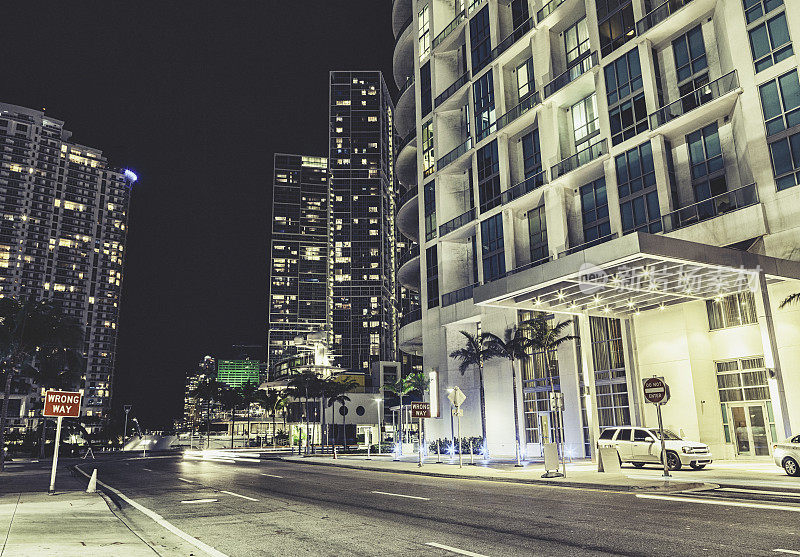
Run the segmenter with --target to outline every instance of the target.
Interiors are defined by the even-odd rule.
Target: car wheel
[[[695,470],[702,470],[706,465],[693,462],[691,463],[690,464],[691,468]]]
[[[797,462],[793,458],[788,457],[783,460],[783,467],[788,476],[800,476],[800,467]]]
[[[636,462],[632,463],[634,467],[639,468],[643,468],[645,465],[645,463],[639,462]]]
[[[667,466],[669,470],[673,471],[677,471],[681,469],[682,465],[680,459],[676,453],[672,451],[668,451],[666,456],[667,460]]]

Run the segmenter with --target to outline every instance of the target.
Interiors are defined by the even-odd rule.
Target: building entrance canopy
[[[624,316],[694,300],[705,300],[745,291],[755,291],[759,283],[759,273],[763,272],[768,283],[787,280],[800,281],[800,262],[780,259],[734,249],[711,246],[663,236],[643,233],[633,233],[516,273],[511,273],[502,278],[474,289],[474,303],[481,305],[562,313]]]

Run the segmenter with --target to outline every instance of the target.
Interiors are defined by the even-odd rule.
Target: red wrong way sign
[[[654,377],[643,380],[644,395],[647,402],[656,404],[666,402],[669,397],[669,392],[668,387],[662,379],[657,377]]]
[[[430,404],[429,402],[411,402],[411,418],[431,418]]]
[[[43,415],[49,417],[78,417],[80,412],[81,392],[47,391],[45,394],[45,401]]]

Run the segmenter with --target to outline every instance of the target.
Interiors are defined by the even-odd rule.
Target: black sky
[[[117,357],[114,407],[130,402],[143,427],[162,428],[182,411],[183,379],[207,353],[228,358],[231,344],[264,344],[266,336],[267,250],[273,152],[327,155],[327,79],[329,70],[381,70],[394,93],[391,69],[393,43],[389,0],[350,0],[148,1],[40,2],[31,0],[3,4],[0,101],[41,109],[65,122],[77,142],[102,149],[115,166],[132,168],[140,175],[132,198]]]

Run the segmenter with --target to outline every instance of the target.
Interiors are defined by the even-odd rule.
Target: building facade
[[[259,386],[261,382],[261,363],[257,360],[217,360],[217,381],[231,387],[241,387],[247,383],[251,383]]]
[[[52,118],[41,111],[0,103],[0,141],[3,145],[0,160],[0,296],[54,300],[61,305],[65,314],[84,327],[84,355],[87,365],[83,378],[83,415],[107,418],[111,402],[124,256],[131,188],[137,177],[131,172],[112,168],[100,150],[75,143],[61,121]]]
[[[268,340],[268,365],[273,365],[298,336],[303,337],[309,333],[331,330],[330,313],[328,309],[331,286],[329,251],[329,222],[330,196],[327,171],[327,158],[321,157],[275,153],[274,160],[273,200],[270,258],[269,308],[267,336]]]
[[[446,390],[457,385],[468,395],[462,425],[467,436],[481,432],[477,375],[462,374],[449,354],[464,345],[462,332],[499,334],[540,313],[571,322],[568,332],[579,337],[552,353],[535,353],[520,365],[517,392],[513,392],[509,362],[490,359],[484,369],[488,450],[514,454],[513,397],[518,398],[520,433],[528,455],[540,454],[542,443],[555,439],[557,419],[550,407],[549,390],[561,391],[564,401],[563,433],[569,455],[591,455],[602,428],[623,424],[655,426],[655,407],[644,402],[641,379],[658,374],[671,386],[672,399],[664,408],[664,424],[677,433],[709,444],[717,458],[770,455],[772,445],[800,429],[800,314],[796,307],[778,308],[785,295],[799,290],[800,88],[795,41],[800,37],[800,7],[792,2],[748,0],[692,0],[661,2],[642,0],[394,0],[392,22],[395,35],[394,77],[402,92],[394,116],[402,141],[396,163],[399,180],[407,190],[398,207],[397,227],[416,242],[397,270],[401,284],[420,293],[420,311],[399,330],[400,350],[422,350],[424,369],[435,383],[441,418],[429,420],[432,437],[451,436]]]
[[[332,295],[331,303],[333,356],[336,366],[350,370],[369,370],[375,362],[395,361],[397,357],[397,318],[398,296],[395,273],[396,261],[394,154],[394,107],[381,73],[376,71],[357,72],[333,71],[330,75],[329,120],[329,166],[331,205],[330,228]]]

